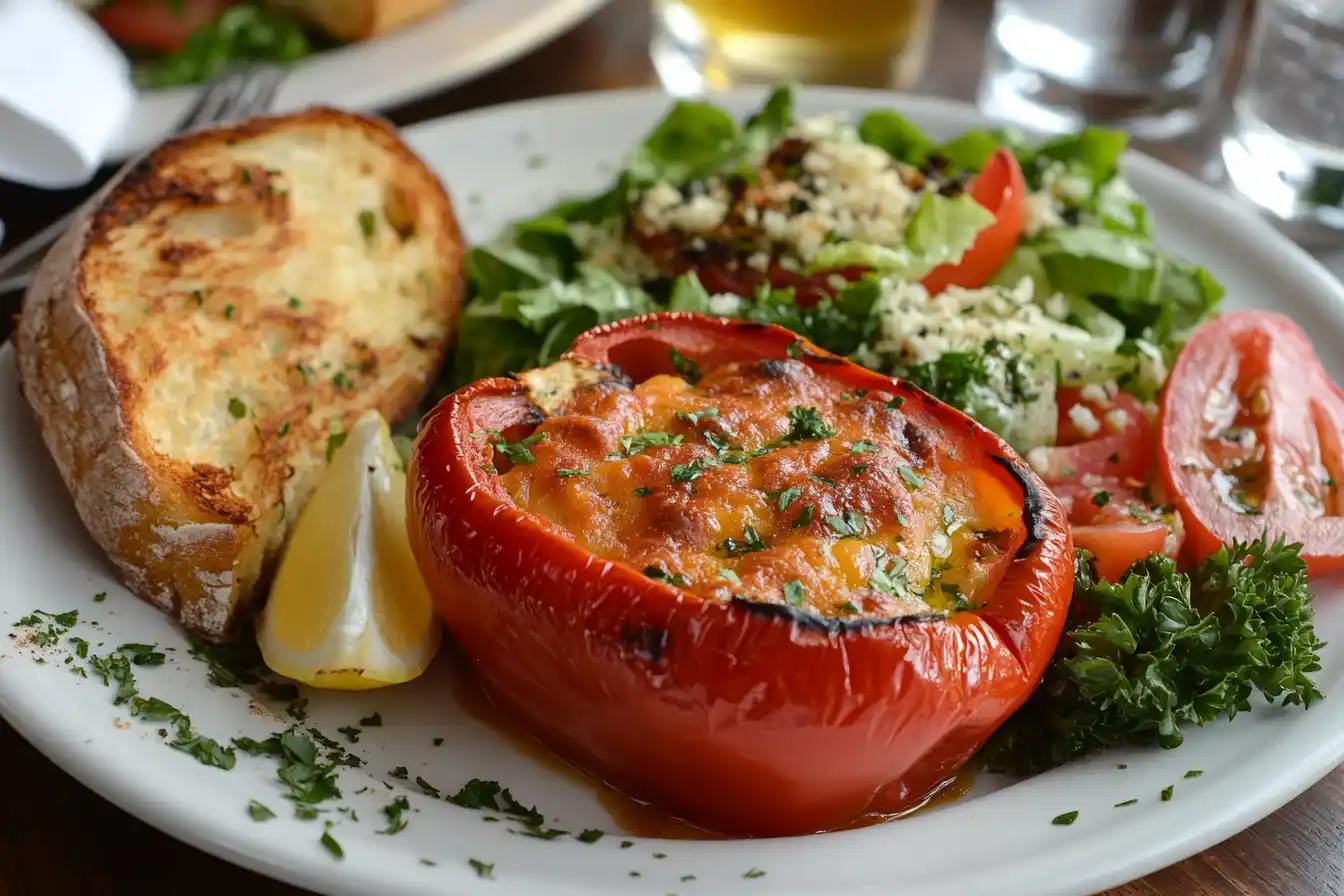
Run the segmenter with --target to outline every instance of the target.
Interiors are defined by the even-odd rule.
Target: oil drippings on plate
[[[592,791],[597,802],[609,815],[616,828],[629,835],[650,839],[719,840],[728,838],[676,818],[653,805],[636,800],[568,763],[551,751],[493,703],[481,687],[472,667],[456,645],[448,641],[444,649],[452,664],[453,672],[451,678],[454,697],[459,708],[474,719],[494,731],[518,752],[553,772]],[[969,764],[931,797],[916,807],[897,814],[874,814],[861,817],[845,829],[855,829],[882,824],[904,818],[955,802],[965,796],[974,786],[974,773]]]
[[[614,788],[569,764],[539,742],[517,722],[498,709],[482,689],[470,664],[454,643],[445,643],[444,653],[449,655],[453,670],[451,678],[455,701],[459,708],[477,721],[493,730],[518,752],[553,772],[592,791],[596,800],[609,814],[615,827],[626,834],[646,838],[677,839],[725,839],[719,835],[679,820],[651,805],[632,799]]]

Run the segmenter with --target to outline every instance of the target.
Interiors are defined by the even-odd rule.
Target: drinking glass
[[[998,0],[987,45],[985,72],[980,83],[979,104],[990,115],[1046,131],[1074,131],[1088,123],[1120,128],[1150,139],[1172,138],[1197,128],[1210,104],[1218,95],[1244,8],[1240,0]]]
[[[1344,226],[1344,0],[1261,0],[1245,72],[1234,101],[1234,124],[1221,149],[1231,183],[1239,192],[1282,221],[1293,236],[1311,242],[1324,237],[1337,244]]]
[[[665,89],[676,95],[691,95],[747,83],[765,83],[788,79],[817,83],[903,88],[911,86],[923,74],[936,0],[654,0],[655,32],[651,47],[652,60]]]

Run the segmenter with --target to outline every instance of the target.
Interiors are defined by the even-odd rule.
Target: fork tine
[[[223,111],[230,118],[241,118],[267,111],[271,106],[278,89],[284,78],[284,72],[276,66],[258,64],[247,68],[240,73],[241,84],[237,92],[231,96]]]
[[[220,110],[227,107],[242,85],[242,81],[237,73],[230,73],[208,84],[200,93],[197,99],[179,121],[175,132],[184,132],[218,121],[220,117]]]

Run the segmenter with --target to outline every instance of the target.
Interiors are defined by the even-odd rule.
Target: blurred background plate
[[[275,111],[285,112],[317,104],[331,104],[355,110],[375,110],[398,104],[465,81],[510,62],[577,24],[605,4],[608,0],[463,0],[413,25],[378,38],[324,52],[300,63],[280,92]],[[195,88],[172,88],[145,92],[123,134],[109,153],[119,160],[160,141],[189,105]]]

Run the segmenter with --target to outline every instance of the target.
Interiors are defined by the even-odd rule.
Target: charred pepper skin
[[[582,334],[570,356],[619,367],[636,382],[671,369],[665,359],[673,346],[706,369],[733,361],[795,358],[852,388],[884,389],[902,396],[910,411],[967,433],[984,463],[1020,490],[1027,537],[994,594],[977,610],[899,618],[838,620],[780,604],[706,600],[587,552],[557,526],[516,506],[491,464],[493,448],[475,433],[496,428],[511,440],[526,435],[541,417],[520,382],[505,377],[478,381],[447,397],[426,419],[414,449],[408,485],[409,538],[439,613],[470,660],[490,698],[565,760],[624,791],[705,829],[736,836],[788,836],[844,828],[871,813],[893,813],[917,806],[949,781],[1035,688],[1060,638],[1071,593],[1074,551],[1062,507],[1006,442],[914,387],[837,358],[777,326],[733,322],[686,313],[666,313],[621,322]]]

